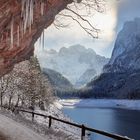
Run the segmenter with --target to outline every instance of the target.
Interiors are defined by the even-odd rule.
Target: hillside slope
[[[44,68],[42,70],[45,75],[45,77],[46,75],[49,80],[51,84],[54,88],[59,88],[62,89],[60,88],[68,89],[73,88],[73,85],[68,81],[70,80],[68,80],[62,75],[60,73],[50,69]]]

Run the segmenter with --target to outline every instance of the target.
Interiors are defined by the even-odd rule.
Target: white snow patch
[[[65,99],[63,100],[59,100],[60,104],[61,104],[65,107],[94,107],[109,108],[122,108],[127,109],[140,110],[140,100],[125,100],[109,99]]]
[[[53,104],[55,104],[53,105],[57,107],[55,108],[62,109],[63,105],[62,107],[62,103],[61,105],[60,102],[59,103],[57,99]]]
[[[81,132],[81,130],[79,128],[72,126],[69,125],[64,123],[53,120],[52,119],[52,124],[51,129],[56,133],[62,132],[70,138],[73,139],[80,140]],[[71,122],[73,122],[68,116],[64,115],[62,111],[61,112],[62,105],[57,101],[56,100],[53,104],[49,105],[48,109],[45,111],[43,111],[38,108],[35,109],[35,112],[46,115],[47,116],[51,115],[52,116],[56,118],[57,118]],[[48,118],[43,118],[45,117],[35,115],[34,122],[35,120],[38,124],[45,125],[46,125],[46,128],[48,128],[49,120]],[[28,120],[31,120],[31,114],[25,113],[21,114]],[[87,137],[86,139],[88,139]],[[58,138],[57,140],[59,140]]]
[[[40,136],[30,129],[24,126],[19,123],[18,124],[15,120],[14,122],[13,120],[2,115],[0,115],[0,132],[4,134],[8,139],[13,140],[20,140],[18,139],[23,140],[45,140],[44,138]]]

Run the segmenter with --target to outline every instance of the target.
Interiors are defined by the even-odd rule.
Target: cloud
[[[55,28],[53,25],[48,28],[45,32],[45,46],[48,50],[49,47],[50,49],[52,48],[57,50],[64,46],[67,47],[71,45],[77,44],[81,44],[88,48],[92,48],[98,53],[102,55],[110,56],[111,52],[111,50],[107,53],[103,53],[105,52],[104,49],[111,44],[114,37],[114,29],[116,26],[116,17],[117,11],[116,11],[114,3],[108,3],[108,11],[102,14],[96,13],[92,17],[88,18],[92,24],[96,27],[101,29],[100,36],[99,34],[99,39],[94,39],[87,34],[77,23],[73,22],[72,23],[69,19],[65,19],[65,23],[71,23],[69,28],[65,28],[60,30],[55,29]]]
[[[132,20],[137,17],[140,17],[140,0],[120,0],[118,3],[118,11],[117,18],[118,20],[116,29],[117,33],[123,26],[124,22]]]
[[[74,44],[81,44],[88,48],[92,48],[93,49],[98,53],[107,57],[110,57],[113,49],[117,33],[120,31],[125,21],[131,20],[139,16],[140,10],[139,6],[140,4],[140,0],[118,0],[120,1],[112,0],[108,0],[108,6],[106,12],[102,14],[94,14],[94,16],[89,19],[95,26],[100,28],[101,29],[101,33],[99,37],[99,39],[93,39],[82,30],[77,24],[73,22],[71,23],[69,28],[65,28],[60,30],[55,29],[53,25],[48,28],[45,32],[45,48],[50,49],[52,48],[57,50],[64,46],[67,47]],[[71,22],[71,21],[67,19],[65,19],[66,24]]]

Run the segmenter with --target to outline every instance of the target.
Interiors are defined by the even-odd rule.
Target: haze
[[[97,13],[92,17],[89,19],[96,27],[101,29],[101,31],[98,39],[94,39],[92,38],[83,31],[76,23],[72,22],[71,23],[69,27],[70,28],[62,28],[61,30],[57,30],[53,25],[48,28],[45,32],[45,49],[53,49],[57,50],[64,46],[69,47],[70,45],[79,44],[83,45],[87,48],[91,48],[95,50],[96,53],[107,57],[110,57],[113,49],[117,33],[120,31],[125,21],[128,21],[134,19],[134,18],[139,16],[138,14],[140,11],[139,4],[140,6],[140,1],[138,0],[116,0],[111,0],[107,2],[107,5],[106,10],[102,15],[101,13]],[[41,51],[42,50],[41,46],[38,42],[36,45],[36,49],[37,53]]]

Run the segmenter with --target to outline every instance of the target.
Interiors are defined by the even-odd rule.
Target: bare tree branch
[[[70,5],[67,6],[63,12],[59,13],[58,17],[57,15],[54,24],[54,25],[57,29],[69,27],[70,23],[66,24],[65,23],[67,18],[69,18],[76,22],[83,30],[93,38],[98,38],[98,35],[100,31],[100,29],[96,28],[88,19],[88,17],[92,17],[97,12],[103,13],[105,10],[105,0],[74,0],[74,2]]]

